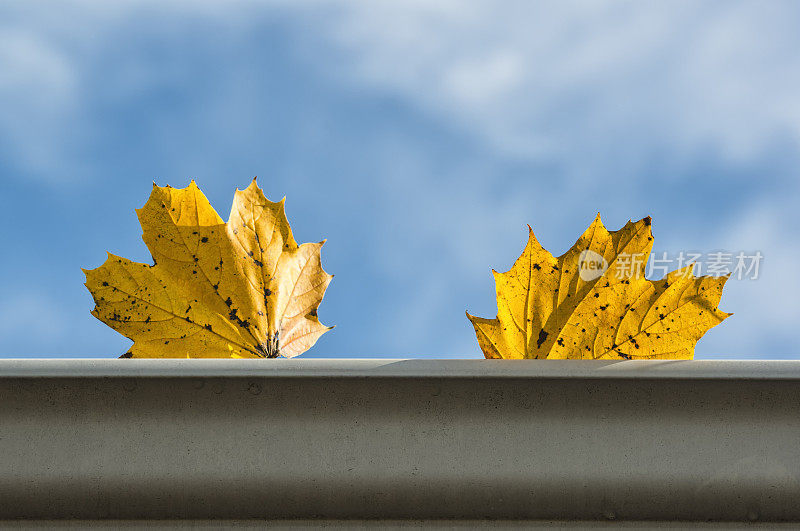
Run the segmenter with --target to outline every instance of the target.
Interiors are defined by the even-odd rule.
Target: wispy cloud
[[[759,155],[778,135],[800,139],[800,104],[795,96],[800,80],[800,61],[793,21],[800,9],[792,2],[684,2],[507,2],[500,6],[495,2],[451,3],[344,3],[337,19],[325,25],[336,43],[348,51],[349,72],[345,79],[396,92],[426,108],[446,114],[503,151],[512,148],[521,155],[563,155],[585,152],[587,140],[598,151],[615,143],[667,145],[688,153],[711,146],[733,160]]]
[[[8,158],[13,153],[16,163],[41,175],[49,175],[53,167],[48,163],[69,155],[64,152],[64,138],[68,123],[74,117],[75,107],[81,101],[77,92],[78,85],[72,62],[69,57],[43,35],[34,31],[3,27],[0,22],[0,98],[4,104],[0,108],[0,147]]]

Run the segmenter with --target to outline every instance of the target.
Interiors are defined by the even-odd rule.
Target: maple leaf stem
[[[257,350],[258,350],[257,354],[263,357],[268,358],[276,358],[280,356],[279,335],[277,332],[274,336],[269,337],[266,344],[262,343],[258,346]]]

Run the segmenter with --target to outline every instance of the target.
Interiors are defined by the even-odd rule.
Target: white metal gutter
[[[638,361],[617,362],[458,360],[306,360],[0,360],[0,518],[75,519],[480,519],[586,521],[800,522],[800,362]]]

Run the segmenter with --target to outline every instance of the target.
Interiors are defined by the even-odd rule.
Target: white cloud
[[[5,28],[0,34],[0,60],[2,76],[0,80],[0,91],[25,91],[29,97],[34,98],[40,104],[51,106],[63,105],[65,99],[69,99],[74,95],[75,81],[66,59],[58,49],[40,36],[31,32]]]
[[[791,2],[576,2],[349,2],[263,3],[169,2],[123,2],[111,4],[88,1],[62,4],[47,15],[34,11],[42,31],[19,34],[0,24],[0,87],[4,87],[5,117],[0,116],[2,130],[22,130],[20,145],[33,152],[27,159],[37,161],[53,142],[34,139],[44,121],[63,123],[79,104],[74,95],[86,58],[75,50],[67,53],[65,43],[97,43],[134,18],[206,18],[234,32],[254,23],[253,13],[266,11],[294,13],[325,42],[344,53],[330,71],[346,83],[400,95],[420,108],[459,125],[502,153],[529,158],[573,158],[574,178],[585,172],[580,165],[594,165],[603,150],[629,142],[636,151],[646,138],[647,147],[666,146],[687,155],[709,145],[733,161],[757,157],[779,135],[788,135],[796,144],[800,139],[800,63],[793,21],[800,10]],[[8,107],[35,110],[29,125]],[[54,22],[64,18],[78,20],[69,33]],[[599,153],[581,157],[589,143]]]
[[[75,68],[69,57],[45,36],[34,32],[17,30],[0,25],[0,99],[4,103],[0,108],[0,136],[7,148],[15,153],[16,163],[44,175],[56,166],[50,164],[63,156],[65,129],[79,101]]]
[[[578,151],[584,143],[637,141],[644,130],[651,144],[665,143],[684,152],[711,145],[733,160],[755,156],[778,134],[790,134],[794,141],[800,140],[800,103],[795,96],[800,86],[800,62],[792,19],[797,16],[797,7],[791,3],[731,2],[552,2],[390,3],[358,2],[342,4],[340,18],[325,23],[335,42],[349,53],[351,79],[400,94],[427,110],[442,113],[501,150],[524,156],[560,156]]]

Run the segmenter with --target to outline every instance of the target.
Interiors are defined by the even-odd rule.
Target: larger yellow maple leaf
[[[182,189],[154,186],[148,201],[137,213],[143,230],[143,238],[153,257],[154,265],[138,263],[110,254],[103,265],[93,270],[85,270],[87,287],[96,301],[92,315],[135,342],[125,357],[293,357],[309,349],[321,335],[332,328],[322,325],[317,318],[317,310],[332,276],[322,270],[320,252],[323,242],[297,245],[284,212],[284,201],[270,202],[254,180],[247,189],[236,192],[229,221],[223,222],[194,181]]]
[[[609,232],[598,217],[566,253],[556,258],[541,246],[529,226],[529,240],[523,253],[507,273],[493,271],[496,287],[498,314],[494,320],[467,315],[474,327],[479,344],[486,358],[615,359],[692,359],[696,343],[704,333],[730,315],[717,308],[727,277],[693,276],[693,265],[670,273],[664,279],[653,281],[645,279],[645,265],[653,243],[650,217],[627,223],[621,230]]]

